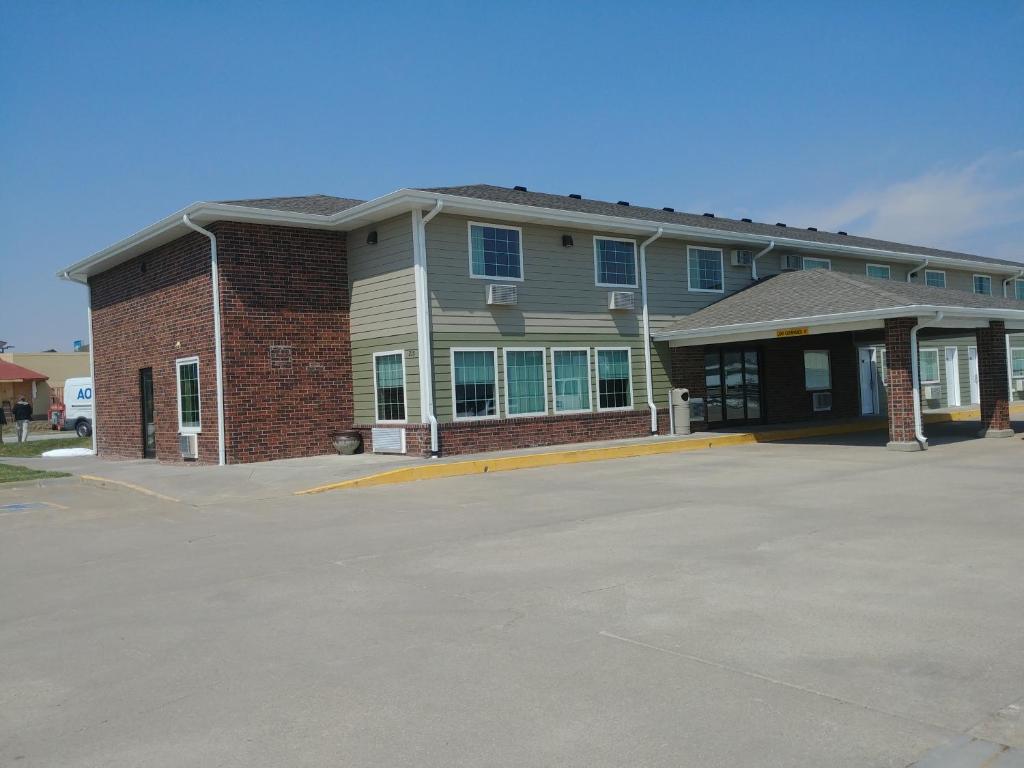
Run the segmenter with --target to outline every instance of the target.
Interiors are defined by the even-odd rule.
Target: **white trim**
[[[993,296],[992,289],[993,291],[993,279],[991,275],[980,273],[974,273],[972,276],[972,290],[975,295],[989,296]],[[977,285],[976,281],[978,277],[987,279],[989,288],[988,293],[982,293],[977,290]]]
[[[1018,289],[1024,286],[1024,279],[1015,279],[1010,282],[1013,286],[1012,296],[1007,297],[1016,300],[1024,301],[1024,297],[1020,296]]]
[[[498,347],[452,347],[449,354],[452,401],[452,420],[460,422],[485,421],[500,419],[501,415],[500,403],[501,399],[498,389]],[[467,417],[458,417],[457,412],[456,395],[455,356],[456,352],[488,352],[492,354],[494,365],[494,405],[495,413],[491,415]]]
[[[594,377],[596,385],[597,400],[594,404],[598,412],[621,411],[634,410],[635,403],[633,383],[631,347],[595,347],[594,364]],[[600,379],[599,356],[602,351],[627,351],[627,358],[629,381],[629,392],[630,402],[628,406],[622,406],[603,408],[600,404]]]
[[[803,362],[805,378],[805,391],[811,393],[817,392],[832,391],[833,387],[833,379],[831,367],[831,351],[827,349],[805,349],[803,352]],[[807,387],[807,376],[806,355],[809,353],[817,353],[826,355],[828,363],[828,385],[824,387]]]
[[[946,345],[943,349],[943,365],[946,375],[946,396],[945,401],[947,407],[959,407],[962,401],[960,387],[959,348],[955,345]],[[951,378],[950,373],[951,362],[955,375]],[[952,361],[948,358],[951,349],[953,353]]]
[[[200,434],[202,430],[201,394],[200,363],[198,355],[175,359],[176,401],[177,415],[180,434]],[[182,418],[182,406],[180,380],[181,366],[195,364],[196,368],[197,395],[198,405],[197,412],[199,419],[199,426],[184,426]]]
[[[505,414],[507,418],[531,418],[548,415],[548,382],[546,349],[542,347],[522,347],[514,346],[502,348]],[[537,412],[519,413],[515,414],[511,413],[509,402],[508,369],[508,352],[540,352],[542,361],[542,382],[544,397],[544,410]]]
[[[635,289],[638,287],[637,278],[639,271],[636,240],[631,239],[594,235],[593,240],[594,264],[594,277],[596,286],[604,288],[631,288]],[[633,249],[634,269],[634,283],[613,284],[600,282],[600,270],[598,256],[598,241],[602,241],[627,243],[631,244]]]
[[[942,275],[942,285],[933,285],[932,288],[944,288],[948,287],[948,283],[946,281],[946,270],[942,269],[926,269],[924,272],[924,285],[931,285],[928,281],[928,275]]]
[[[877,279],[881,279],[892,280],[892,269],[890,265],[878,263],[867,263],[865,266],[865,275]],[[886,270],[887,274],[884,278],[869,274],[872,268],[877,268]]]
[[[500,281],[523,282],[525,278],[524,259],[524,248],[522,228],[517,226],[476,221],[467,221],[467,233],[469,268],[469,278],[491,281]],[[519,237],[520,278],[473,274],[473,255],[472,226],[486,227],[518,231]]]
[[[939,349],[934,347],[919,348],[919,357],[923,357],[925,353],[934,353],[936,362],[936,371],[938,378],[931,380],[926,380],[922,379],[920,382],[921,385],[930,385],[941,384],[941,378]]]
[[[552,363],[551,368],[552,413],[563,415],[585,413],[591,413],[594,409],[594,405],[591,366],[591,352],[589,347],[552,347],[550,351]],[[555,352],[577,352],[584,351],[587,356],[587,384],[589,409],[559,410],[557,406],[557,367],[555,361]]]
[[[405,349],[374,352],[373,354],[374,409],[374,422],[378,424],[407,424],[409,411],[408,408],[408,394],[405,359]],[[378,357],[392,356],[399,355],[401,359],[402,365],[403,407],[405,418],[396,420],[385,420],[379,418],[377,372],[376,364]]]
[[[686,264],[687,290],[691,292],[710,293],[725,293],[725,287],[724,250],[720,248],[687,245]],[[717,251],[719,255],[720,265],[720,274],[722,286],[721,289],[693,288],[690,277],[691,273],[690,268],[691,250]]]
[[[828,258],[812,256],[803,256],[801,262],[801,270],[803,271],[811,269],[820,269],[823,267],[807,267],[807,261],[820,262],[826,265],[824,268],[832,272],[832,261]]]
[[[93,330],[93,324],[91,303],[92,301],[91,288],[87,287],[89,305],[87,311],[89,339],[89,358],[90,378],[92,382],[93,392],[93,411],[91,427],[91,447],[94,456],[98,455],[97,450],[97,426],[98,404],[96,394],[96,385]]]

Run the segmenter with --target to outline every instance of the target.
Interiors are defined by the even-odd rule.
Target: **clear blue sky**
[[[21,350],[64,349],[85,334],[85,289],[56,281],[54,271],[196,200],[320,193],[367,198],[404,186],[487,182],[681,209],[831,228],[1024,260],[1024,1],[941,3],[556,3],[108,2],[4,3],[0,37],[0,335]]]

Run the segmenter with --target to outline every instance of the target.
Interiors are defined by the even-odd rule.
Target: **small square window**
[[[927,286],[942,288],[946,288],[946,272],[939,270],[925,270],[925,282]]]
[[[636,277],[637,269],[635,243],[631,241],[594,237],[596,285],[604,287],[637,287],[637,281]]]
[[[469,222],[470,253],[470,273],[472,277],[501,280],[523,280],[521,231],[519,228]]]
[[[689,291],[714,292],[724,292],[723,271],[723,250],[715,249],[696,247],[687,247],[688,273],[688,287]]]
[[[880,279],[889,280],[891,279],[891,269],[889,265],[867,264],[866,271],[867,276]]]
[[[974,275],[973,280],[974,292],[975,294],[992,296],[992,279],[990,276],[982,275]]]

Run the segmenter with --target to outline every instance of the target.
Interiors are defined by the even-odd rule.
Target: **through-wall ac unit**
[[[197,434],[179,434],[179,444],[181,456],[186,459],[198,459],[198,438]]]
[[[630,291],[610,291],[608,295],[609,303],[609,310],[635,310],[635,300],[634,293]]]
[[[923,387],[923,398],[926,400],[939,400],[941,396],[941,389],[939,385],[927,385]]]
[[[488,284],[486,287],[486,303],[489,305],[515,305],[518,303],[517,290],[517,286],[506,284]]]
[[[406,450],[406,429],[399,427],[375,427],[371,429],[372,451],[377,454],[404,454]]]
[[[794,271],[802,269],[802,257],[797,254],[782,254],[780,260],[780,266],[783,271]]]
[[[1013,378],[1013,387],[1014,391],[1024,391],[1024,376],[1019,378]]]
[[[754,253],[752,250],[737,249],[732,251],[731,258],[731,266],[744,267],[752,266]]]
[[[827,391],[813,392],[812,396],[813,412],[827,412],[832,410],[832,393]]]

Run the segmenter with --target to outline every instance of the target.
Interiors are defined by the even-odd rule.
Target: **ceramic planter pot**
[[[333,445],[336,451],[342,455],[351,455],[357,452],[361,445],[361,436],[358,431],[350,430],[336,434],[333,440]]]

